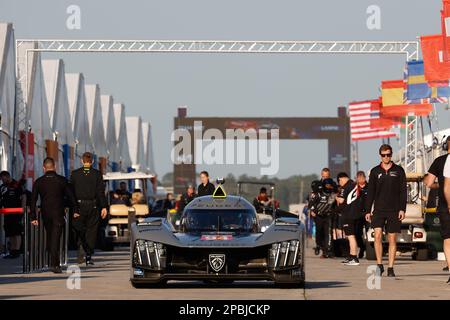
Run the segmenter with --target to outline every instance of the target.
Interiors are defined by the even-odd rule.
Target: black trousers
[[[55,215],[49,216],[43,215],[43,220],[47,238],[46,243],[47,244],[46,248],[50,256],[50,267],[55,267],[60,266],[60,245],[61,237],[65,223],[63,213],[59,215]]]
[[[316,226],[316,246],[317,246],[321,249],[324,254],[328,253],[330,250],[330,236],[331,220],[330,216],[323,216],[317,215],[314,219]]]
[[[97,237],[97,233],[99,220],[99,213],[94,201],[90,202],[80,202],[80,215],[78,218],[74,219],[72,224],[76,234],[77,244],[78,248],[82,247],[86,254],[86,255],[91,256],[94,252]]]

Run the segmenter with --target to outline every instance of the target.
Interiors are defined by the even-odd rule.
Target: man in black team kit
[[[24,192],[20,185],[20,183],[12,178],[9,172],[3,170],[0,174],[0,179],[2,183],[0,186],[0,208],[22,208],[24,204],[23,201]],[[22,215],[18,214],[8,214],[4,216],[4,228],[6,237],[9,238],[10,246],[9,255],[5,256],[6,259],[12,259],[19,258],[21,253],[21,243],[23,227],[22,224]]]
[[[86,265],[93,265],[91,257],[94,252],[95,245],[97,237],[97,232],[99,220],[99,211],[101,211],[101,218],[104,219],[107,215],[107,203],[105,193],[105,189],[101,172],[92,168],[93,160],[93,155],[89,152],[85,152],[82,156],[82,167],[72,172],[70,182],[73,188],[75,196],[79,206],[79,213],[73,214],[73,226],[77,233],[78,257],[78,263],[83,263],[81,248],[85,251],[85,261]]]
[[[370,222],[375,233],[375,251],[377,259],[378,269],[377,273],[381,276],[384,271],[382,260],[383,253],[382,240],[382,233],[384,227],[388,236],[389,246],[389,254],[388,277],[395,277],[394,269],[394,265],[397,248],[397,233],[401,233],[401,222],[405,217],[407,197],[407,191],[406,176],[403,168],[395,164],[391,161],[392,157],[392,146],[384,144],[379,148],[379,153],[381,157],[381,164],[373,168],[370,172],[368,192],[366,206],[366,220]],[[374,210],[371,212],[372,205],[374,205]]]
[[[327,178],[322,182],[318,181],[320,188],[315,184],[311,186],[315,189],[310,196],[308,207],[315,223],[316,229],[316,243],[315,254],[319,255],[321,249],[322,253],[321,258],[329,258],[332,252],[331,237],[331,216],[334,212],[336,194],[333,185],[333,179]]]
[[[338,174],[337,179],[341,189],[340,193],[337,195],[336,200],[338,204],[343,206],[342,213],[342,221],[343,229],[348,240],[350,249],[350,255],[342,263],[345,265],[359,265],[359,261],[357,256],[357,252],[356,229],[358,221],[361,217],[361,212],[359,200],[361,194],[358,185],[351,180],[346,173],[342,172]]]
[[[443,239],[443,247],[445,256],[447,263],[447,271],[450,264],[450,209],[449,211],[450,203],[450,164],[448,155],[450,152],[450,136],[446,140],[445,146],[447,150],[447,154],[444,155],[435,159],[428,172],[429,173],[424,182],[429,187],[434,188],[438,187],[439,191],[437,213],[438,214],[441,226],[441,235]],[[438,183],[436,186],[435,182],[436,176],[438,179]],[[447,282],[450,283],[450,277]]]
[[[200,178],[201,182],[197,190],[197,196],[200,196],[213,195],[215,188],[213,184],[209,182],[209,175],[207,171],[202,171],[200,174]]]
[[[444,238],[444,250],[445,258],[447,261],[447,267],[450,266],[450,155],[445,162],[444,171],[444,196],[447,203],[447,215],[443,214],[440,220],[441,222],[442,238]],[[447,146],[450,152],[450,147],[448,146],[450,139],[447,139]],[[447,283],[450,283],[450,278],[448,278]]]
[[[356,175],[356,183],[358,187],[359,191],[359,195],[358,200],[359,204],[358,206],[360,209],[359,217],[356,224],[355,233],[356,241],[359,248],[359,252],[358,257],[360,259],[364,257],[365,249],[365,245],[364,234],[367,230],[366,225],[368,228],[365,218],[365,214],[368,210],[365,209],[366,202],[367,198],[368,189],[368,185],[364,171],[358,171]]]
[[[53,159],[48,157],[43,161],[44,175],[37,179],[33,186],[31,200],[31,222],[34,226],[38,226],[36,204],[39,197],[41,201],[41,208],[40,213],[42,216],[47,237],[47,250],[50,255],[50,269],[55,273],[61,273],[60,262],[60,240],[63,228],[65,224],[65,200],[69,201],[69,206],[74,207],[74,212],[78,212],[78,210],[75,199],[70,189],[66,178],[57,174],[55,170],[55,163]]]

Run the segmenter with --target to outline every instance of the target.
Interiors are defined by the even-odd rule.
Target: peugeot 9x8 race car
[[[262,232],[253,205],[241,196],[227,196],[220,184],[213,195],[195,198],[183,211],[178,232],[165,217],[148,217],[144,221],[134,223],[131,228],[131,282],[134,287],[165,284],[169,280],[202,280],[209,283],[230,283],[236,280],[267,280],[279,285],[299,287],[304,285],[305,277],[305,228],[297,216],[288,212],[276,210],[272,224]]]

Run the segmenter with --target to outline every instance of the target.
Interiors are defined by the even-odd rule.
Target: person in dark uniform
[[[321,250],[322,252],[321,258],[330,258],[332,253],[331,232],[331,216],[334,212],[336,193],[333,184],[333,180],[329,178],[325,179],[326,180],[316,182],[312,185],[313,191],[310,196],[310,201],[308,205],[310,213],[314,220],[316,228],[316,243],[315,254],[319,255]]]
[[[178,207],[179,213],[180,214],[182,214],[184,209],[196,196],[194,187],[191,185],[189,185],[187,189],[187,192],[182,195],[179,204],[179,209]]]
[[[267,207],[268,208],[273,207],[273,203],[272,201],[267,194],[267,190],[265,187],[261,187],[260,190],[259,194],[254,198],[253,202],[253,206],[254,206],[257,213],[263,213]]]
[[[215,188],[213,184],[209,181],[209,175],[207,171],[202,171],[200,174],[200,178],[201,182],[197,190],[197,196],[201,197],[199,196],[213,195]]]
[[[365,245],[364,234],[368,229],[368,225],[365,219],[365,213],[368,211],[365,209],[365,205],[367,197],[368,189],[368,185],[366,177],[364,171],[358,171],[356,177],[356,181],[359,191],[358,205],[360,209],[360,217],[357,221],[355,232],[356,240],[359,248],[359,252],[358,257],[360,259],[364,257],[365,251]]]
[[[435,159],[428,170],[428,174],[424,176],[424,183],[430,190],[428,197],[427,206],[428,208],[428,202],[432,202],[429,207],[436,207],[436,216],[439,217],[442,239],[444,240],[443,247],[447,265],[444,267],[443,271],[449,271],[450,255],[450,214],[448,202],[446,195],[449,185],[445,183],[447,179],[445,169],[448,168],[447,160],[450,153],[450,136],[446,138],[443,146],[447,153]],[[450,284],[450,278],[448,280]],[[434,200],[433,197],[433,192],[434,194]],[[436,192],[438,193],[436,197]]]
[[[119,189],[115,191],[124,202],[127,206],[131,206],[131,201],[132,195],[127,189],[127,184],[125,181],[121,181],[119,185]]]
[[[31,213],[31,222],[34,226],[38,226],[37,208],[36,203],[40,197],[41,208],[40,210],[43,220],[47,238],[47,250],[50,256],[50,270],[56,273],[61,273],[60,260],[60,240],[65,222],[65,214],[64,210],[67,202],[70,207],[74,208],[74,212],[78,212],[76,201],[65,177],[58,175],[55,170],[55,162],[53,158],[47,157],[43,163],[44,175],[37,179],[33,186],[30,205]]]
[[[175,201],[174,197],[172,193],[167,193],[166,198],[167,199],[164,199],[162,206],[162,210],[166,211],[175,208]]]
[[[23,207],[23,189],[17,181],[11,178],[10,174],[6,171],[0,172],[0,177],[2,184],[0,188],[0,208],[19,208]],[[4,224],[5,236],[10,240],[10,247],[9,254],[3,258],[10,259],[14,259],[20,257],[21,237],[23,229],[22,222],[23,214],[6,214],[4,217]]]
[[[375,234],[375,241],[374,245],[377,259],[377,274],[381,276],[384,271],[382,261],[383,257],[382,234],[384,228],[386,231],[389,244],[388,277],[395,277],[394,266],[397,249],[397,233],[401,233],[401,225],[405,215],[407,200],[407,190],[406,175],[404,169],[400,166],[392,162],[392,147],[384,143],[379,150],[379,154],[381,158],[381,163],[370,170],[368,193],[365,208],[367,210],[366,219],[371,224]],[[371,213],[373,204],[374,208]]]
[[[343,229],[348,240],[349,246],[349,255],[343,262],[344,265],[353,266],[359,265],[359,260],[357,256],[357,248],[358,246],[356,236],[356,227],[362,215],[359,199],[361,196],[360,190],[357,184],[351,180],[345,172],[340,172],[337,177],[338,182],[341,188],[340,192],[336,198],[337,203],[342,206],[342,221]]]
[[[99,220],[99,209],[103,220],[107,215],[107,202],[105,194],[105,188],[101,172],[92,168],[93,160],[93,155],[89,152],[85,152],[82,156],[82,167],[72,172],[70,179],[70,183],[79,207],[79,213],[74,213],[72,225],[76,232],[78,251],[79,249],[78,260],[79,264],[83,262],[83,257],[82,250],[84,250],[85,256],[85,261],[86,265],[93,265],[92,257],[94,250],[97,237],[97,232]]]

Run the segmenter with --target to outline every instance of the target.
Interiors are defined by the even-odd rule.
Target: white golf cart
[[[401,252],[401,253],[412,252],[412,259],[417,260],[427,260],[429,256],[429,251],[427,245],[427,233],[424,227],[425,207],[422,197],[425,193],[425,187],[423,183],[423,175],[416,173],[408,173],[406,176],[407,182],[408,194],[407,205],[405,215],[405,219],[402,221],[401,232],[398,236],[397,241],[397,251]],[[366,258],[369,260],[375,260],[376,258],[374,247],[374,230],[370,227],[366,233]],[[387,238],[383,232],[383,251],[384,253],[388,251],[388,245]]]
[[[125,244],[129,242],[129,236],[130,224],[137,220],[141,221],[146,216],[150,214],[149,203],[153,196],[153,187],[151,182],[156,176],[140,172],[120,173],[122,172],[111,172],[105,174],[103,178],[106,184],[105,188],[108,192],[107,196],[109,207],[109,213],[107,222],[101,230],[100,245],[101,249],[108,251],[114,249],[115,244]],[[120,182],[125,182],[130,186],[131,194],[137,193],[139,201],[125,201],[114,199],[113,194],[116,190]]]

